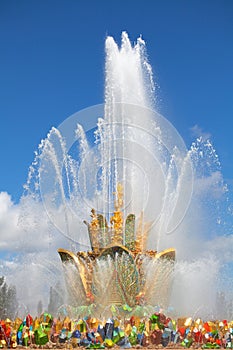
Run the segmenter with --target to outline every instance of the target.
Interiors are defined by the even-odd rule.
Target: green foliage
[[[11,285],[9,287],[5,281],[5,277],[0,277],[0,319],[12,318],[13,319],[16,315],[16,313],[18,308],[18,304],[16,291],[16,287]]]

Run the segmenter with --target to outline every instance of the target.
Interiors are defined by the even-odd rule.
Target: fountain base
[[[64,249],[58,249],[64,267],[71,302],[76,305],[84,305],[93,304],[100,305],[104,308],[110,305],[127,305],[131,307],[138,305],[152,305],[159,304],[165,306],[168,300],[172,273],[175,259],[175,250],[171,248],[158,253],[152,250],[145,250],[150,225],[142,223],[143,214],[139,220],[138,229],[135,231],[135,214],[129,214],[124,223],[123,210],[123,186],[118,182],[117,187],[114,213],[110,220],[110,228],[103,215],[97,214],[93,208],[91,212],[92,221],[87,224],[92,251],[74,253]]]
[[[92,252],[77,252],[76,254],[68,250],[62,249],[58,249],[65,271],[70,297],[73,303],[80,305],[89,305],[93,303],[100,305],[104,308],[110,305],[123,305],[127,304],[131,307],[138,305],[150,304],[154,302],[161,305],[161,299],[158,292],[163,290],[163,305],[167,302],[169,295],[170,276],[173,270],[175,258],[175,250],[171,248],[158,253],[155,251],[149,251],[141,252],[134,250],[128,250],[124,245],[113,245],[103,249],[98,253]],[[148,283],[146,276],[152,272],[152,279],[156,270],[157,279]],[[157,299],[154,294],[155,285],[157,290]],[[148,271],[148,268],[154,269],[154,271]]]

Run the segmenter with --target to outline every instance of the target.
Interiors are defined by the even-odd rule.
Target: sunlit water
[[[35,312],[38,301],[42,299],[45,307],[48,300],[49,286],[55,286],[58,280],[63,284],[62,267],[56,251],[59,246],[73,251],[82,250],[90,250],[89,238],[83,220],[90,221],[90,209],[94,208],[108,219],[114,208],[114,192],[119,182],[124,185],[124,217],[131,213],[136,215],[138,227],[141,217],[143,230],[148,233],[146,248],[159,251],[171,247],[176,249],[177,261],[173,272],[169,312],[178,315],[195,315],[203,317],[216,317],[223,311],[218,307],[217,293],[223,291],[225,300],[221,307],[225,309],[226,317],[230,317],[228,305],[231,300],[232,282],[230,278],[232,258],[232,228],[229,224],[232,215],[228,190],[222,177],[220,162],[211,141],[200,136],[187,150],[182,139],[174,127],[157,112],[156,91],[151,67],[147,59],[145,44],[140,37],[133,47],[124,32],[120,49],[111,37],[106,38],[105,104],[100,107],[92,107],[84,113],[75,115],[60,127],[51,129],[46,139],[41,142],[29,172],[24,194],[18,206],[18,250],[11,264],[3,264],[3,271],[7,271],[9,281],[17,285],[22,308]],[[83,128],[82,123],[88,114],[95,114],[95,123],[89,128]],[[149,264],[146,274],[148,281],[154,278],[154,267]],[[72,142],[65,130],[72,127]],[[159,299],[154,288],[152,302]],[[74,290],[78,288],[78,281],[75,282]]]

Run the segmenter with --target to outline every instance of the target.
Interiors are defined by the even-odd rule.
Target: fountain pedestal
[[[165,302],[168,299],[169,293],[170,276],[173,269],[175,258],[175,250],[171,248],[158,253],[155,251],[145,249],[148,229],[144,232],[137,233],[135,229],[135,215],[129,214],[124,222],[122,207],[123,207],[123,188],[118,184],[117,188],[114,213],[110,220],[110,224],[109,228],[105,218],[92,209],[91,214],[92,219],[90,223],[86,223],[88,226],[88,230],[92,251],[74,253],[64,249],[59,249],[58,251],[66,271],[67,285],[74,303],[85,305],[94,303],[106,307],[110,305],[122,305],[126,304],[132,307],[136,305],[156,303],[160,304]],[[159,293],[162,292],[162,301]]]

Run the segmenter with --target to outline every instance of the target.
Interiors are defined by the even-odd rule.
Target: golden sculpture
[[[111,228],[112,232],[112,242],[115,244],[123,244],[123,214],[121,210],[123,206],[123,187],[119,182],[117,185],[117,191],[113,193],[116,197],[114,204],[115,209],[113,215],[110,219]]]
[[[91,211],[91,222],[87,223],[91,246],[92,250],[88,252],[78,252],[75,254],[67,250],[59,249],[58,251],[65,268],[69,262],[76,268],[76,275],[71,277],[69,281],[70,292],[73,296],[73,300],[78,304],[85,305],[94,303],[105,307],[112,304],[118,305],[126,304],[130,306],[139,305],[152,302],[157,298],[157,289],[162,289],[155,284],[162,283],[166,294],[168,279],[163,271],[164,268],[172,271],[175,258],[175,250],[171,248],[158,253],[156,251],[146,250],[147,239],[151,224],[143,222],[143,213],[141,213],[137,229],[135,222],[136,219],[134,214],[129,214],[124,221],[123,215],[124,197],[124,190],[122,184],[118,182],[115,194],[114,211],[110,219],[110,227],[103,215],[97,214],[93,208]],[[153,268],[151,282],[146,278],[147,270],[146,270],[149,265]],[[67,277],[71,269],[68,267]]]

